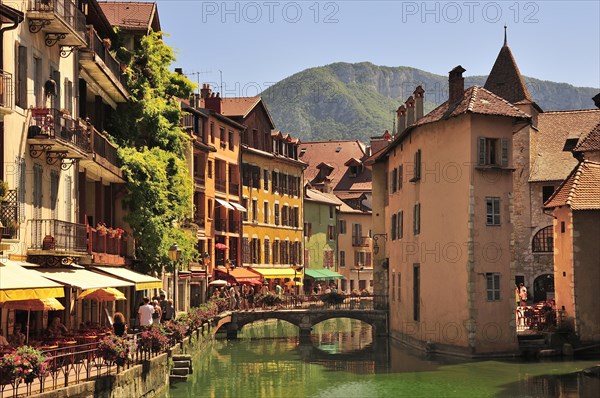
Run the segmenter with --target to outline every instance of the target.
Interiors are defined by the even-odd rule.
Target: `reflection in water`
[[[170,398],[189,397],[355,397],[431,397],[435,396],[468,397],[558,397],[562,398],[600,396],[600,381],[574,372],[593,365],[595,362],[573,361],[524,362],[516,361],[467,361],[430,356],[410,351],[397,343],[372,338],[370,326],[357,321],[337,318],[315,326],[311,344],[299,344],[297,327],[282,321],[267,321],[245,326],[237,341],[217,340],[209,352],[194,363],[194,373],[187,383],[176,384],[165,396]]]

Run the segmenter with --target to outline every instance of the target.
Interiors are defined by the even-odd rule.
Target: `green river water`
[[[194,362],[194,372],[186,383],[174,384],[163,398],[204,397],[224,398],[231,397],[321,397],[326,398],[345,397],[528,397],[600,397],[600,379],[581,375],[578,371],[600,363],[600,360],[575,361],[555,360],[537,361],[507,361],[503,360],[469,361],[429,356],[411,351],[389,340],[372,340],[370,327],[357,321],[338,319],[321,323],[315,328],[311,344],[298,344],[297,327],[280,321],[269,321],[245,326],[237,341],[216,340],[208,351]]]

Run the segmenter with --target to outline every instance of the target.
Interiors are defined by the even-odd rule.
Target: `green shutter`
[[[503,167],[507,167],[508,165],[508,139],[503,138],[502,140],[501,138],[501,166]]]
[[[486,163],[486,141],[485,137],[479,137],[478,140],[478,165],[485,165]]]

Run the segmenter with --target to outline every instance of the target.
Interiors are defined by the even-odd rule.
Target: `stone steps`
[[[193,373],[192,360],[191,355],[175,355],[172,357],[173,363],[173,367],[170,371],[170,375],[169,378],[170,384],[187,381],[189,374]]]

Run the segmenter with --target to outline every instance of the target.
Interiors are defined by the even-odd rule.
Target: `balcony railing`
[[[216,231],[225,232],[227,232],[227,220],[223,219],[217,219],[214,221],[215,229]]]
[[[88,227],[88,253],[90,254],[94,253],[114,255],[124,257],[127,252],[127,242],[126,238],[120,235],[114,235],[103,232],[89,226]]]
[[[353,236],[352,239],[352,246],[357,247],[367,247],[370,245],[371,239],[370,237],[363,237]]]
[[[215,180],[215,189],[218,191],[222,192],[226,192],[227,185],[225,181],[221,181],[217,180],[216,182]]]
[[[4,228],[2,231],[2,238],[9,239],[18,239],[20,226],[19,217],[19,210],[17,190],[9,190],[0,204],[0,220]]]
[[[76,3],[70,0],[29,0],[28,12],[48,13],[52,13],[60,18],[69,26],[83,38],[86,30],[85,25],[85,17],[81,11],[78,8]]]
[[[88,249],[87,238],[87,229],[85,224],[79,224],[53,219],[34,219],[29,221],[31,234],[30,249],[36,250],[55,251],[76,252],[87,253]]]
[[[104,41],[99,37],[93,26],[89,25],[87,28],[87,32],[86,36],[88,48],[97,54],[98,56],[112,73],[117,81],[121,82],[121,71],[120,64],[112,55],[109,50],[106,46]]]
[[[0,108],[7,108],[12,109],[13,84],[12,83],[12,74],[0,70]]]
[[[64,116],[58,109],[48,108],[32,108],[32,116],[30,126],[28,132],[28,138],[43,138],[56,139],[74,146],[86,152],[90,150],[90,141],[88,135],[88,127],[82,122],[73,120],[68,116]]]
[[[91,141],[92,145],[90,152],[95,153],[99,155],[118,168],[122,167],[121,166],[121,162],[118,156],[117,151],[117,147],[113,144],[105,137],[93,127],[91,127],[91,131],[92,137]]]
[[[229,183],[229,194],[234,195],[239,195],[239,184],[235,183]]]

